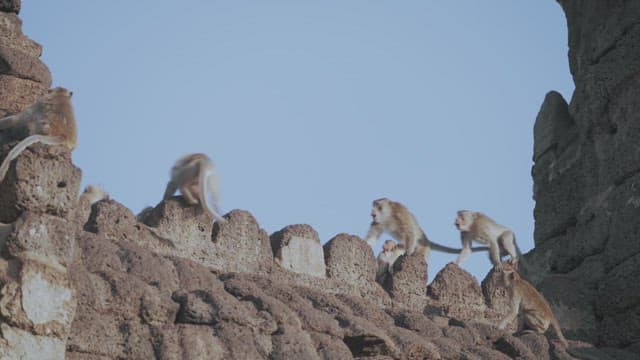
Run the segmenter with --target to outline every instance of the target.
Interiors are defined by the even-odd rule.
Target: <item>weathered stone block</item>
[[[211,241],[211,235],[213,224],[213,218],[204,211],[201,206],[189,206],[183,198],[177,196],[161,202],[143,218],[144,223],[154,228],[162,236],[172,240],[185,254],[208,248],[203,244],[209,244]]]
[[[27,261],[23,263],[21,274],[21,302],[26,318],[34,325],[38,334],[58,334],[63,340],[75,315],[76,307],[76,300],[66,274],[39,262]]]
[[[51,85],[51,74],[47,66],[37,57],[12,47],[4,45],[0,43],[0,74],[14,76],[21,79],[26,79],[41,83],[48,89]]]
[[[38,214],[28,211],[23,213],[13,226],[14,228],[13,234],[7,239],[7,251],[13,256],[17,257],[24,253],[34,254],[65,267],[75,261],[80,254],[80,250],[74,236],[73,228],[73,224],[62,218],[44,214]]]
[[[376,269],[377,265],[371,247],[357,236],[345,234],[338,234],[323,246],[324,252],[325,262],[327,270],[327,276],[338,281],[343,281],[350,284],[363,285],[368,282],[375,282]]]
[[[72,164],[70,151],[65,146],[49,146],[41,144],[36,144],[29,147],[12,163],[6,176],[0,185],[0,222],[8,223],[15,221],[22,212],[29,211],[36,213],[45,213],[64,217],[71,211],[77,200],[81,176],[81,170]],[[8,151],[9,147],[5,146],[3,150]]]
[[[0,98],[0,110],[10,113],[17,113],[23,110],[36,101],[43,95],[44,95],[48,88],[45,84],[27,79],[23,79],[13,76],[0,74],[0,94],[3,94]]]
[[[393,300],[397,301],[412,309],[422,310],[426,304],[427,284],[428,275],[426,262],[423,256],[415,254],[407,256],[405,255],[398,258],[393,265],[391,273],[387,276],[383,285],[384,289],[389,293]]]
[[[54,337],[50,337],[35,335],[31,333],[17,328],[11,327],[5,323],[0,325],[2,333],[2,338],[7,342],[0,344],[0,358],[5,359],[38,360],[57,360],[65,358],[65,341]]]
[[[271,246],[277,263],[283,268],[294,272],[307,274],[320,277],[326,277],[326,272],[323,249],[318,234],[311,226],[305,224],[303,225],[291,225],[284,228],[270,236]]]
[[[20,10],[21,6],[21,0],[0,0],[0,11],[7,12],[12,12],[18,14]]]
[[[34,57],[39,57],[42,53],[42,46],[34,41],[25,36],[22,32],[22,20],[14,13],[4,12],[0,12],[0,43],[6,46],[25,52]]]
[[[534,153],[533,157],[534,161],[545,152],[556,147],[560,141],[567,141],[566,137],[568,131],[572,124],[572,121],[569,112],[568,105],[560,93],[551,90],[546,96],[536,119],[534,127]]]
[[[461,320],[470,320],[482,318],[486,308],[484,298],[480,287],[476,279],[470,274],[462,269],[454,263],[450,263],[441,270],[436,276],[428,288],[428,295],[438,301],[442,307],[446,315]]]
[[[219,262],[218,268],[228,271],[256,273],[266,273],[270,272],[273,265],[273,260],[271,247],[268,235],[264,230],[260,228],[255,218],[249,212],[241,210],[233,210],[224,216],[228,223],[222,223],[216,222],[213,227],[212,238],[215,248],[214,256]]]
[[[172,247],[161,250],[163,254],[172,255],[195,260],[204,265],[225,271],[252,272],[269,272],[273,264],[273,257],[268,235],[258,224],[254,217],[247,211],[235,210],[225,215],[226,223],[217,222],[213,223],[213,219],[198,206],[187,206],[181,197],[175,197],[166,201],[162,201],[155,209],[148,211],[143,220],[153,229],[154,233],[170,242]]]

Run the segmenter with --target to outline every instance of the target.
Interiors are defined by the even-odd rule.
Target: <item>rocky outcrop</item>
[[[164,201],[145,213],[144,223],[114,199],[106,199],[90,204],[60,193],[78,193],[80,171],[71,164],[68,149],[35,145],[16,161],[0,188],[0,193],[14,193],[17,185],[23,194],[41,193],[41,202],[21,200],[21,194],[10,198],[0,214],[12,224],[1,227],[0,276],[0,358],[51,359],[262,359],[343,359],[369,357],[395,359],[417,358],[434,359],[507,359],[511,357],[531,358],[536,350],[551,355],[560,350],[541,335],[513,336],[494,327],[484,314],[485,302],[476,280],[453,263],[438,274],[427,294],[426,265],[421,256],[405,256],[395,265],[387,291],[375,281],[375,260],[370,247],[356,235],[338,234],[316,253],[327,272],[321,274],[305,270],[305,263],[297,262],[292,270],[276,264],[279,247],[281,260],[303,258],[318,244],[316,232],[309,225],[288,227],[268,237],[248,211],[235,210],[225,215],[226,223],[216,224],[196,207],[188,207],[179,197]]]
[[[322,277],[326,277],[326,269],[324,261],[324,252],[317,233],[310,225],[294,225],[288,226],[270,236],[272,250],[273,250],[276,263],[287,270],[299,273],[303,273],[315,276]]]
[[[0,0],[0,95],[0,117],[9,113],[15,113],[21,111],[41,96],[51,86],[51,75],[47,67],[39,58],[42,52],[42,47],[22,33],[22,22],[17,15],[20,10],[21,0]]]
[[[640,49],[637,45],[640,40],[640,3],[633,1],[576,1],[560,0],[569,27],[569,62],[575,85],[573,96],[568,104],[559,93],[550,92],[545,98],[535,123],[534,136],[534,165],[533,169],[535,206],[535,249],[528,257],[539,267],[555,275],[546,278],[539,287],[550,301],[568,337],[594,342],[601,346],[624,348],[640,353],[640,288],[636,285],[640,273],[640,221],[640,153],[638,146],[640,135]]]

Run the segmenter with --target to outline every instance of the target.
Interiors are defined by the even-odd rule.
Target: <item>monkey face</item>
[[[55,87],[57,88],[49,89],[47,92],[47,96],[51,97],[60,96],[71,98],[73,94],[73,92],[61,87]]]
[[[384,221],[387,216],[389,204],[387,198],[384,198],[373,201],[371,215],[374,223],[380,223],[384,222]]]
[[[396,245],[392,240],[386,240],[383,245],[383,250],[384,252],[393,251]]]
[[[456,227],[459,231],[469,231],[471,225],[473,221],[471,212],[462,210],[464,211],[458,211],[457,216],[454,223]]]

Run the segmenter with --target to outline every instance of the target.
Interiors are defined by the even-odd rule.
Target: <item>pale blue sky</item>
[[[515,231],[521,250],[528,251],[533,245],[532,154],[534,121],[546,92],[556,89],[569,100],[574,87],[568,70],[566,21],[556,1],[274,1],[62,1],[24,0],[21,14],[26,34],[44,46],[43,60],[52,71],[54,84],[72,89],[80,135],[73,161],[83,170],[83,184],[101,184],[117,200],[136,212],[146,206],[157,204],[163,193],[170,167],[177,158],[192,151],[209,153],[221,175],[222,209],[248,209],[269,234],[289,224],[308,223],[317,230],[323,243],[341,231],[364,236],[370,222],[370,201],[385,196],[404,203],[416,216],[430,240],[459,248],[459,235],[453,225],[456,209],[481,210]],[[485,254],[476,254],[462,266],[481,280],[491,266]],[[429,279],[456,256],[432,252]]]

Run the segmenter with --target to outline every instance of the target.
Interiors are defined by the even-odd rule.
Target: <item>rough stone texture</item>
[[[18,14],[21,8],[21,0],[0,0],[0,11],[5,12],[12,12]]]
[[[533,169],[535,208],[535,250],[528,256],[533,263],[548,272],[568,275],[547,277],[538,287],[550,301],[553,309],[568,337],[593,342],[602,347],[628,347],[640,355],[636,344],[640,343],[640,289],[637,285],[640,251],[640,244],[637,240],[640,229],[640,154],[637,147],[640,140],[640,45],[640,27],[637,20],[640,16],[640,3],[636,1],[578,1],[560,0],[569,28],[569,62],[575,85],[575,89],[568,106],[559,94],[552,92],[547,95],[536,120],[534,132],[534,165]]]
[[[482,291],[476,279],[470,274],[463,270],[456,264],[450,263],[438,273],[428,288],[428,292],[429,296],[440,302],[445,315],[461,320],[467,320],[483,318],[486,307]]]
[[[19,0],[0,0],[0,95],[0,116],[21,111],[40,97],[51,86],[51,75],[49,69],[39,60],[42,50],[41,46],[25,36],[22,32],[22,23],[17,15],[21,4]]]
[[[26,36],[22,32],[22,21],[16,14],[0,12],[0,43],[5,46],[19,50],[27,53],[33,57],[39,57],[42,53],[42,46]]]
[[[51,75],[45,64],[37,58],[32,57],[27,53],[11,47],[6,47],[0,46],[0,73],[41,83],[48,88],[51,84]]]
[[[81,171],[71,163],[71,154],[65,146],[50,146],[39,144],[34,144],[26,149],[10,166],[6,176],[0,186],[0,222],[6,223],[15,221],[21,213],[27,210],[38,213],[44,213],[64,217],[69,213],[77,200],[80,185]],[[9,149],[15,144],[11,142],[10,146],[2,146],[2,159],[7,154]]]
[[[375,276],[377,264],[371,247],[357,236],[345,234],[338,234],[324,245],[324,254],[328,277],[336,280],[354,284],[358,284],[364,282],[375,282]]]
[[[43,84],[26,79],[23,79],[7,75],[0,74],[0,93],[4,95],[0,97],[0,116],[16,113],[20,112],[40,98],[47,91],[47,86]]]
[[[393,300],[397,301],[410,308],[421,311],[426,306],[427,280],[428,275],[427,270],[427,265],[423,256],[416,255],[406,256],[403,255],[397,259],[393,265],[392,271],[386,278],[383,287],[389,293]]]
[[[276,263],[285,269],[299,273],[302,273],[320,277],[326,277],[326,270],[324,260],[324,252],[317,232],[310,226],[305,224],[288,226],[270,236],[271,245],[275,258]]]

